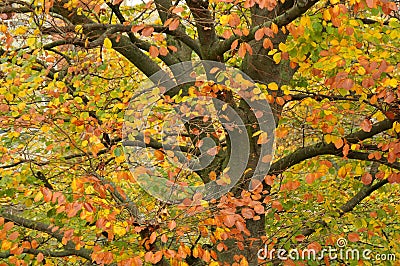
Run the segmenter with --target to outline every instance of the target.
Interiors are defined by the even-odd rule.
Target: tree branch
[[[50,225],[37,221],[30,220],[22,217],[17,216],[8,211],[0,210],[0,216],[6,219],[6,221],[10,221],[20,226],[30,229],[43,232],[55,238],[61,243],[63,238],[63,234],[59,229],[54,231],[54,226]],[[86,259],[91,261],[91,255],[92,251],[88,249],[84,248],[80,248],[79,250],[75,249],[75,245],[72,241],[68,241],[66,245],[65,244],[66,249],[74,253],[72,254]]]
[[[277,174],[281,173],[287,169],[305,160],[321,155],[337,155],[342,154],[342,149],[337,149],[333,143],[328,144],[324,142],[322,142],[306,147],[300,148],[295,151],[289,155],[282,158],[272,164],[269,173],[272,174]],[[381,122],[374,124],[370,132],[366,132],[362,130],[356,132],[348,135],[343,138],[347,141],[347,143],[353,144],[366,139],[392,128],[394,121],[388,119]],[[368,159],[368,154],[364,154],[359,152],[349,151],[348,158],[367,160],[375,161]],[[397,169],[399,167],[398,164],[389,164],[386,159],[382,158],[381,160],[376,160]]]
[[[262,24],[252,28],[247,36],[233,36],[226,40],[219,42],[211,52],[215,56],[221,56],[227,51],[231,48],[232,43],[236,40],[240,40],[248,42],[254,39],[255,34],[258,29],[265,27],[270,27],[273,23],[280,27],[284,26],[288,24],[299,17],[303,14],[315,4],[320,0],[306,0],[304,1],[296,1],[296,5],[291,8],[282,14],[273,19]]]

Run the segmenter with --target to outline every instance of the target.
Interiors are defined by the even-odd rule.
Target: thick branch
[[[62,242],[63,236],[62,232],[59,230],[54,230],[53,226],[40,222],[31,220],[21,217],[14,215],[10,212],[6,210],[0,210],[0,216],[6,219],[6,221],[10,221],[18,225],[26,228],[43,232],[55,238],[60,242]],[[75,249],[75,245],[71,240],[65,246],[67,250],[71,251],[75,255],[86,259],[91,261],[91,255],[92,251],[88,249],[84,248],[77,250]]]
[[[271,165],[269,174],[277,174],[281,173],[292,166],[297,164],[305,160],[321,155],[337,155],[342,154],[342,149],[336,149],[333,143],[328,144],[324,142],[322,142],[306,147],[300,148],[288,155],[280,159]],[[387,120],[374,124],[370,132],[366,132],[362,130],[356,132],[348,135],[344,138],[349,144],[353,144],[371,137],[392,128],[393,122],[395,121]],[[349,151],[348,158],[350,158],[366,160],[368,156],[367,154],[359,153],[360,152]],[[378,161],[385,164],[397,169],[398,164],[389,164],[386,159],[382,159]]]
[[[214,20],[208,7],[209,2],[200,0],[185,0],[192,13],[195,21],[199,38],[200,45],[203,50],[201,51],[202,59],[216,60],[216,58],[212,57],[210,51],[214,44],[218,40],[215,30]]]
[[[45,249],[47,250],[36,249],[34,249],[30,248],[32,249],[24,249],[21,253],[37,255],[40,253],[41,253],[45,256],[50,257],[58,257],[75,256],[79,256],[76,251],[77,250],[61,250],[57,251],[51,250]],[[11,256],[14,256],[14,254],[12,254],[8,251],[6,251],[1,253],[0,254],[0,258],[7,258]]]

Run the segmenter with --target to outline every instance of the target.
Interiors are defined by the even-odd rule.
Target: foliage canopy
[[[399,192],[400,174],[400,26],[398,6],[386,0],[279,0],[189,0],[183,1],[157,0],[130,5],[120,0],[2,0],[0,7],[0,265],[123,265],[279,265],[337,265],[341,264],[392,265],[397,262],[329,258],[326,254],[321,260],[281,260],[276,257],[257,258],[260,249],[313,249],[317,251],[336,244],[337,239],[349,240],[346,247],[372,250],[374,254],[392,254],[400,258]],[[259,130],[256,113],[228,88],[211,83],[194,83],[170,91],[159,101],[142,134],[152,161],[161,178],[188,184],[207,183],[224,171],[232,147],[224,127],[207,119],[191,119],[183,127],[164,132],[171,111],[182,103],[198,104],[197,98],[204,96],[226,102],[244,122],[249,143],[249,160],[240,181],[229,194],[207,203],[198,195],[177,205],[161,202],[145,192],[135,179],[143,173],[155,174],[148,165],[126,160],[123,146],[135,146],[135,140],[124,144],[122,131],[125,111],[130,103],[138,110],[146,104],[141,97],[141,83],[148,77],[177,63],[199,59],[216,61],[239,69],[258,83],[251,94],[269,101],[275,121],[275,152],[269,172],[255,190],[248,191],[249,184],[259,161],[270,162],[273,156],[260,158],[261,148],[271,137]],[[206,153],[215,157],[206,168],[192,172],[182,169],[169,151],[162,147],[165,134],[176,141],[187,158],[198,155],[202,137],[212,138],[217,145]],[[156,89],[150,92],[155,96],[163,93]]]

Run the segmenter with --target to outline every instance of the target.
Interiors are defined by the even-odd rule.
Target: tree
[[[220,265],[295,264],[295,258],[264,254],[272,249],[320,250],[336,244],[360,250],[371,249],[373,254],[400,255],[398,207],[400,174],[399,48],[400,27],[397,3],[381,0],[340,1],[336,0],[267,1],[179,1],[159,0],[128,6],[121,1],[83,0],[4,0],[0,5],[1,57],[0,78],[1,151],[0,182],[1,186],[0,231],[2,265],[27,265],[33,260],[40,264],[163,265]],[[145,174],[180,184],[195,184],[213,181],[225,171],[233,148],[227,127],[198,111],[199,116],[186,121],[176,137],[177,127],[171,127],[166,136],[175,140],[184,159],[206,153],[212,157],[206,168],[190,171],[179,166],[176,153],[163,144],[169,114],[181,106],[210,106],[225,101],[218,109],[232,108],[243,123],[250,155],[239,181],[229,193],[207,203],[198,192],[176,205],[155,199],[140,186],[137,179]],[[274,156],[260,156],[265,143],[272,143],[272,136],[257,122],[260,115],[232,88],[235,81],[246,84],[236,75],[226,87],[210,82],[192,82],[166,92],[153,88],[147,98],[141,97],[143,81],[157,73],[169,74],[168,68],[178,63],[197,59],[219,62],[240,70],[257,83],[249,95],[269,101],[276,127]],[[161,97],[140,134],[130,138],[123,135],[124,111],[139,110],[157,95]],[[358,258],[330,257],[325,254],[320,260],[297,258],[307,264],[357,263]],[[251,180],[259,163],[269,164],[269,172],[263,175],[260,184]],[[133,148],[134,159],[125,158],[123,146]],[[148,155],[152,165],[141,164],[139,158]],[[200,141],[206,137],[217,145],[211,147]],[[145,141],[147,154],[137,149]],[[181,75],[186,69],[179,69],[171,75]],[[221,179],[221,186],[231,181]],[[368,258],[359,258],[368,265]],[[143,122],[132,118],[131,123]],[[206,105],[200,101],[207,96]],[[217,74],[211,67],[209,74]]]

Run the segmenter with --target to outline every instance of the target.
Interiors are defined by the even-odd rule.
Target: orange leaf
[[[272,41],[268,38],[265,38],[263,42],[263,45],[264,49],[269,49],[267,48],[273,49],[273,45]]]
[[[216,175],[215,171],[211,171],[209,174],[210,181],[211,180],[213,181],[216,180]]]
[[[149,240],[150,244],[153,244],[155,241],[157,237],[157,236],[156,232],[153,232],[150,236]]]
[[[173,52],[177,52],[178,48],[177,50],[177,47],[171,45],[167,47],[169,48],[168,49],[172,51]]]
[[[244,57],[246,53],[246,45],[245,47],[244,43],[241,43],[239,47],[238,53],[239,57],[244,58]]]
[[[237,48],[238,44],[239,43],[237,39],[231,44],[231,50],[233,50]]]
[[[160,55],[165,56],[168,54],[168,49],[165,47],[163,46],[159,48],[159,51]]]
[[[260,29],[258,29],[255,34],[255,40],[258,41],[262,39],[264,35],[264,29],[262,28]]]
[[[38,262],[42,262],[44,258],[44,257],[43,253],[39,253],[36,258]]]
[[[141,33],[143,35],[141,36],[148,37],[153,33],[154,29],[153,27],[147,27],[143,29]]]
[[[272,32],[276,34],[280,31],[279,30],[278,26],[274,23],[272,23],[270,29],[271,27]]]
[[[180,23],[181,22],[177,19],[173,19],[175,20],[172,20],[168,27],[169,27],[169,30],[172,31],[176,30],[178,27]]]
[[[247,219],[249,219],[253,218],[255,213],[254,212],[252,209],[248,208],[243,208],[241,212],[243,217]]]
[[[173,230],[176,226],[176,222],[172,220],[172,221],[169,222],[168,227],[169,230]]]
[[[49,202],[50,201],[52,197],[52,193],[49,188],[45,187],[44,186],[41,190],[42,193],[44,197],[44,201],[47,202]]]
[[[268,142],[268,134],[266,132],[262,132],[259,136],[257,143],[258,144],[264,144]]]
[[[152,262],[154,264],[159,263],[157,262],[161,261],[162,257],[163,256],[162,251],[158,251],[153,255],[151,263]]]
[[[338,138],[338,139],[334,141],[334,144],[337,149],[341,148],[342,147],[344,143],[342,138]]]
[[[364,185],[368,185],[371,184],[372,180],[372,175],[370,173],[366,173],[362,176],[361,180]]]
[[[349,241],[353,242],[357,242],[361,239],[360,238],[359,234],[355,233],[349,233],[348,236]]]
[[[263,214],[265,211],[264,206],[260,205],[262,204],[257,204],[259,205],[254,206],[254,211],[258,214]]]
[[[232,227],[235,223],[235,219],[236,220],[234,215],[225,215],[223,220],[224,224],[228,227]]]
[[[153,46],[150,46],[149,50],[150,56],[154,58],[158,56],[159,55],[159,51],[157,47]]]
[[[297,235],[295,238],[296,241],[301,242],[305,239],[305,236],[303,235]]]
[[[134,25],[136,26],[132,26],[131,31],[131,32],[135,33],[143,29],[145,27],[142,25]]]
[[[314,251],[319,252],[322,248],[320,244],[316,242],[314,242],[310,243],[307,247],[309,249],[316,250]]]
[[[159,150],[156,150],[155,149],[154,154],[157,160],[162,161],[164,160],[164,154],[163,152]]]
[[[39,245],[37,241],[36,240],[32,240],[31,243],[32,248],[36,249]]]
[[[283,209],[283,207],[280,202],[275,200],[274,202],[273,200],[271,207],[278,210],[278,211],[282,211]]]
[[[3,229],[6,231],[8,231],[13,228],[14,224],[13,222],[8,222],[4,224]]]
[[[232,13],[229,17],[229,22],[228,22],[231,27],[235,27],[239,25],[240,23],[240,18],[236,13]]]
[[[372,128],[372,122],[367,118],[362,121],[360,125],[362,129],[366,132],[370,132]]]
[[[15,232],[11,233],[8,237],[9,240],[16,240],[18,238],[19,234],[16,230]]]

